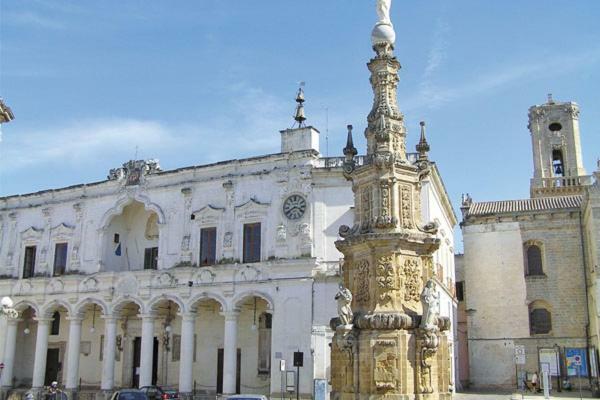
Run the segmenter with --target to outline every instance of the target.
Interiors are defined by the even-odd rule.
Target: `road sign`
[[[280,361],[280,371],[286,371],[286,360],[282,359]]]
[[[516,355],[515,356],[515,363],[518,365],[522,365],[526,364],[526,357],[527,356],[518,354]]]
[[[515,355],[520,355],[525,356],[526,352],[525,351],[525,346],[523,345],[515,345],[514,352],[515,350]]]
[[[582,364],[582,357],[580,355],[576,355],[573,357],[574,365],[579,366],[583,365]]]

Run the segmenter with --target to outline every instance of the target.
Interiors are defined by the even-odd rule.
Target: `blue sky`
[[[307,121],[322,131],[322,154],[341,155],[347,123],[355,126],[357,148],[364,154],[366,147],[362,133],[373,100],[366,63],[372,56],[369,34],[376,19],[373,0],[265,0],[123,1],[3,0],[0,4],[0,94],[11,107],[17,119],[2,126],[3,138],[0,148],[0,196],[103,180],[109,170],[134,157],[137,145],[139,158],[159,158],[163,170],[279,151],[279,130],[291,127],[298,81],[306,81]],[[396,54],[403,67],[400,73],[399,103],[407,122],[410,149],[418,139],[418,121],[426,119],[432,157],[438,164],[456,209],[462,192],[469,192],[476,201],[528,197],[532,165],[527,119],[528,106],[545,102],[550,91],[558,101],[574,100],[580,104],[583,153],[588,174],[594,170],[600,151],[599,73],[600,69],[600,1],[596,0],[461,0],[393,1],[392,17],[397,33]],[[329,115],[329,139],[326,147],[326,108]]]

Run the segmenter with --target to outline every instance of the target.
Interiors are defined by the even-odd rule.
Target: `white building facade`
[[[107,395],[121,387],[141,387],[155,384],[177,387],[182,396],[251,393],[280,397],[281,391],[298,392],[302,398],[312,398],[315,380],[329,381],[330,318],[337,314],[334,296],[339,287],[339,253],[334,245],[340,225],[353,226],[353,191],[342,170],[343,158],[321,158],[318,147],[319,133],[315,128],[302,126],[281,132],[281,153],[162,172],[156,161],[131,161],[109,172],[108,180],[29,194],[0,198],[0,296],[11,296],[20,315],[17,320],[0,320],[0,360],[4,365],[1,381],[3,395],[18,388],[33,388],[36,393],[55,379],[71,394],[93,391]],[[441,245],[434,258],[443,317],[455,314],[453,228],[457,221],[435,164],[422,189],[423,220],[438,222]],[[294,367],[294,353],[301,353],[302,367]]]

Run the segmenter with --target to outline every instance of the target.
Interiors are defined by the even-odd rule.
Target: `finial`
[[[552,93],[549,93],[547,96],[547,100],[548,104],[554,104],[554,99],[553,101]]]
[[[430,147],[426,139],[425,126],[425,121],[421,121],[420,123],[421,129],[420,139],[418,144],[416,145],[416,149],[419,154],[419,160],[427,160],[428,158],[427,153],[429,152],[430,148]]]
[[[298,128],[301,128],[305,126],[304,122],[306,119],[304,111],[303,104],[305,100],[303,89],[305,82],[300,82],[300,86],[297,94],[296,99],[297,104],[294,119],[298,124]]]
[[[347,160],[352,160],[357,154],[358,153],[356,148],[354,147],[353,142],[352,132],[353,126],[351,125],[347,125],[347,131],[348,129],[347,137],[347,141],[346,146],[343,150],[343,154],[345,155]]]

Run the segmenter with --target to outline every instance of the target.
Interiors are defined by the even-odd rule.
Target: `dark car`
[[[142,391],[137,389],[122,389],[114,392],[110,400],[149,400],[148,396]]]
[[[144,386],[139,389],[146,394],[149,400],[175,400],[179,399],[179,394],[177,390],[171,388],[167,388],[159,386]]]

